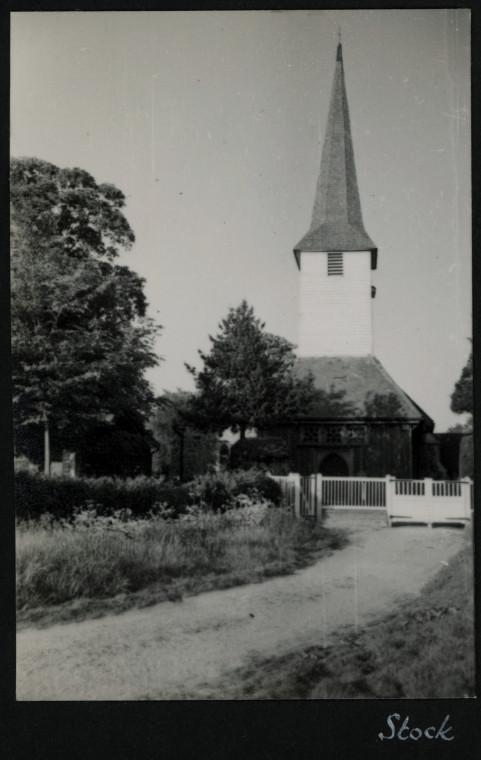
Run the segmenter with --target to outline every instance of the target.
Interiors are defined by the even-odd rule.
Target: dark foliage
[[[133,410],[142,415],[148,414],[153,396],[143,371],[159,363],[153,349],[158,328],[147,316],[143,279],[128,268],[114,263],[120,251],[131,247],[135,237],[123,213],[124,195],[111,185],[98,185],[88,173],[79,169],[62,169],[34,158],[11,160],[11,198],[12,366],[14,397],[14,417],[17,453],[32,454],[28,449],[35,449],[34,458],[38,459],[39,434],[29,447],[28,434],[35,426],[64,448],[77,451],[82,437],[101,425],[115,427],[119,418]]]
[[[108,515],[121,510],[131,510],[132,514],[139,517],[146,515],[159,504],[164,504],[173,509],[174,516],[185,513],[187,506],[202,499],[210,509],[218,510],[240,495],[258,495],[278,506],[282,496],[280,486],[261,472],[241,473],[226,476],[221,473],[203,476],[196,480],[196,486],[161,482],[154,478],[141,477],[125,480],[107,477],[96,478],[73,478],[53,477],[21,471],[15,474],[16,510],[18,519],[37,519],[45,513],[57,518],[68,518],[77,510],[91,506],[101,515]]]
[[[235,503],[237,498],[245,495],[254,499],[258,497],[264,498],[276,506],[281,503],[282,493],[279,484],[259,469],[252,469],[248,471],[239,470],[232,472],[227,471],[213,472],[196,478],[190,485],[190,490],[195,500],[204,503],[215,511],[222,510],[229,504]]]
[[[280,485],[274,480],[267,476],[257,478],[254,484],[254,489],[260,496],[269,501],[276,506],[280,505],[282,498],[282,491]]]
[[[127,478],[133,478],[139,475],[151,475],[152,452],[157,446],[156,442],[152,436],[145,428],[141,415],[134,410],[126,410],[115,417],[115,425],[98,425],[89,431],[81,442],[78,451],[80,457],[82,474],[88,477],[115,476]]]
[[[237,441],[231,448],[229,465],[233,469],[249,469],[253,467],[262,467],[271,471],[276,474],[282,470],[289,471],[289,454],[287,442],[278,437],[255,437]]]
[[[206,432],[194,427],[189,421],[186,413],[193,394],[179,390],[175,392],[167,392],[157,399],[147,426],[156,442],[157,448],[153,458],[153,475],[163,475],[168,478],[177,477],[184,481],[188,481],[199,475],[206,473],[211,466],[215,464],[217,452],[217,438],[214,433]]]
[[[451,479],[458,479],[459,475],[459,468],[460,446],[463,435],[462,431],[449,431],[446,433],[437,433],[436,436],[440,443],[440,456],[442,464],[446,470],[447,476]]]
[[[473,390],[473,355],[471,350],[471,353],[451,396],[451,410],[456,413],[460,414],[467,413],[472,414],[474,405]],[[459,457],[459,477],[474,477],[474,454],[472,428],[472,417],[462,428],[463,432],[467,434],[463,436],[460,446]]]
[[[43,514],[49,514],[55,517],[67,518],[82,507],[92,506],[101,514],[111,514],[119,510],[130,509],[135,516],[147,515],[157,503],[165,503],[174,510],[175,514],[181,514],[192,501],[187,488],[181,485],[169,485],[152,478],[139,478],[131,480],[114,479],[106,477],[97,479],[79,478],[71,479],[19,472],[15,477],[16,499],[16,512],[19,519],[37,519]]]
[[[228,315],[220,324],[220,332],[215,338],[209,335],[212,346],[209,353],[199,352],[204,365],[201,371],[187,365],[196,382],[197,393],[191,406],[191,419],[200,427],[217,432],[230,428],[244,439],[246,430],[251,427],[266,429],[298,413],[312,399],[313,387],[312,376],[295,379],[293,372],[296,359],[293,350],[294,346],[283,338],[264,331],[265,324],[254,316],[253,308],[243,301],[239,307],[230,309]]]
[[[355,404],[351,401],[346,399],[346,390],[342,389],[336,390],[332,384],[328,391],[317,387],[313,391],[311,402],[306,408],[300,416],[306,417],[335,418],[343,418],[349,417],[353,418],[359,416],[359,411]]]
[[[473,413],[473,358],[472,351],[466,365],[463,369],[460,378],[455,385],[454,391],[451,396],[451,410],[456,413]]]
[[[366,399],[365,408],[366,416],[376,418],[396,419],[404,416],[404,410],[401,402],[394,392],[391,392],[387,394],[372,394]]]

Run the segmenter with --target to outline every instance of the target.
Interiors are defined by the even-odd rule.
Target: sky
[[[467,8],[336,11],[28,12],[11,15],[11,155],[34,156],[60,166],[85,168],[99,183],[113,183],[126,194],[125,214],[136,235],[136,244],[120,260],[144,278],[150,313],[163,327],[156,348],[163,361],[148,374],[155,391],[195,388],[184,363],[202,366],[197,350],[207,351],[229,309],[246,299],[270,331],[298,343],[299,275],[292,250],[310,226],[340,29],[355,158],[365,229],[380,251],[373,281],[377,291],[373,305],[374,353],[402,389],[434,419],[437,433],[466,419],[449,411],[451,392],[469,356],[471,330],[470,21]]]

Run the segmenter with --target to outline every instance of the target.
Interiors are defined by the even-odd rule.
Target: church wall
[[[372,353],[372,309],[371,286],[371,253],[367,251],[343,252],[343,275],[328,275],[327,270],[328,253],[324,252],[302,252],[300,258],[300,322],[298,356],[367,355]]]
[[[398,424],[381,424],[368,425],[368,437],[366,445],[327,446],[299,444],[299,426],[289,425],[277,428],[273,434],[283,438],[288,444],[291,471],[306,475],[319,472],[322,461],[327,455],[337,453],[347,462],[351,476],[383,477],[387,474],[398,477],[413,478],[412,459],[411,427]]]
[[[370,426],[369,441],[369,450],[367,458],[366,476],[375,476],[388,474],[400,478],[412,478],[412,435],[410,426],[379,424]]]

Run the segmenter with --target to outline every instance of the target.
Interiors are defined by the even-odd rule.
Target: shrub
[[[233,469],[249,469],[253,467],[259,467],[265,470],[269,469],[279,474],[288,473],[291,469],[289,461],[289,455],[287,443],[283,439],[276,437],[257,437],[237,441],[231,448],[230,457],[230,467]]]
[[[235,472],[231,471],[212,473],[195,478],[188,488],[193,501],[215,511],[223,511],[233,504],[241,503],[240,497],[244,496],[266,500],[277,506],[281,503],[282,493],[279,484],[265,474],[262,470],[256,469],[246,471],[240,470]]]
[[[222,511],[242,495],[259,497],[277,505],[281,502],[281,491],[278,484],[259,470],[235,472],[222,472],[199,476],[189,485],[168,484],[154,478],[143,476],[126,480],[107,477],[97,478],[73,478],[51,477],[22,471],[15,474],[17,516],[21,519],[36,519],[47,513],[59,518],[71,519],[76,511],[93,506],[99,515],[109,515],[126,509],[135,517],[146,515],[158,504],[165,504],[173,510],[174,515],[184,514],[188,506],[195,503],[216,511]]]
[[[194,503],[203,505],[208,508],[217,511],[223,509],[231,500],[234,494],[236,483],[235,476],[231,473],[221,471],[198,476],[189,484],[189,492]]]
[[[108,515],[121,510],[127,510],[137,517],[149,513],[155,505],[165,503],[174,510],[175,514],[181,514],[192,501],[187,488],[182,485],[168,485],[156,479],[143,476],[137,478],[124,480],[106,477],[96,479],[90,478],[73,478],[51,477],[19,471],[15,476],[16,500],[16,512],[19,519],[35,519],[46,513],[51,514],[58,518],[71,518],[76,511],[88,506],[94,506],[99,515]]]
[[[282,491],[280,485],[274,480],[268,476],[264,475],[256,480],[254,486],[259,495],[276,506],[280,505],[282,498]]]

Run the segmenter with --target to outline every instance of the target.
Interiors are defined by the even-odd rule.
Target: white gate
[[[386,510],[386,494],[391,478],[357,478],[325,477],[320,474],[302,476],[296,473],[291,473],[287,476],[278,476],[270,475],[281,487],[283,495],[287,503],[294,507],[296,516],[321,517],[322,508],[349,509]]]
[[[444,523],[460,523],[464,524],[471,519],[471,483],[469,479],[462,481],[435,481],[426,477],[424,481],[392,479],[387,506],[387,513],[389,524],[398,523],[425,523],[429,525]]]
[[[322,506],[327,507],[364,509],[373,510],[386,507],[386,491],[387,483],[386,479],[361,477],[363,478],[326,477],[320,476],[322,488]]]
[[[291,472],[288,476],[270,476],[280,484],[285,501],[294,508],[296,516],[321,518],[323,508],[339,510],[350,509],[373,511],[386,511],[389,525],[396,523],[425,523],[431,526],[440,523],[465,523],[471,519],[471,494],[472,484],[469,479],[461,481],[434,481],[428,478],[421,480],[398,479],[387,476],[383,478],[356,478],[324,477],[319,474],[304,476]]]

